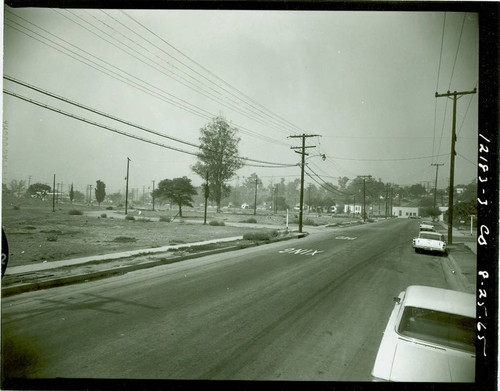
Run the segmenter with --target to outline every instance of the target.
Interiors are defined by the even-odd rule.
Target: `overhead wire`
[[[199,145],[168,136],[164,134],[130,122],[78,103],[59,96],[17,80],[5,75],[4,78],[10,81],[24,86],[46,95],[83,109],[116,121],[158,136],[170,139],[196,148],[201,149]],[[31,99],[9,91],[4,89],[5,93],[36,105],[64,115],[120,134],[146,142],[191,155],[198,156],[198,153],[194,153],[151,141],[128,133],[111,128],[93,121],[88,120],[82,117],[71,114]],[[260,167],[275,168],[288,167],[292,167],[296,165],[292,164],[286,164],[270,162],[243,157],[238,157],[239,159],[251,162],[267,164],[257,166]]]
[[[283,121],[291,127],[295,128],[296,131],[303,132],[302,130],[287,120],[282,118],[278,115],[273,113],[269,110],[256,101],[249,97],[245,94],[203,66],[199,63],[176,48],[164,39],[160,37],[150,29],[145,26],[141,23],[135,19],[126,12],[122,10],[119,12],[121,12],[137,24],[157,38],[184,57],[192,62],[209,74],[221,82],[225,85],[233,89],[239,94],[247,99],[258,107],[262,108],[267,112],[272,114],[274,117],[278,118]],[[200,74],[192,69],[193,68],[187,67],[194,72]],[[237,96],[226,90],[226,91],[234,96]],[[180,60],[176,59],[178,61],[182,63]],[[199,75],[203,77],[205,76]]]
[[[106,42],[136,59],[142,63],[169,77],[196,92],[220,104],[225,107],[233,110],[264,125],[271,126],[281,131],[276,125],[270,124],[248,112],[242,111],[246,109],[237,107],[230,103],[225,103],[218,97],[211,92],[206,90],[174,72],[166,68],[162,65],[142,54],[130,46],[114,37],[106,31],[94,25],[84,18],[79,15],[75,12],[70,10],[66,10],[67,12],[101,32],[102,34],[98,34],[69,17],[60,11],[54,10],[62,16],[98,37],[100,39]],[[91,14],[91,16],[109,28],[114,32],[128,39],[125,35],[100,20]],[[103,37],[103,34],[134,52],[133,54],[118,46],[113,42]],[[152,54],[148,49],[134,41],[133,42],[138,46]],[[169,62],[166,63],[177,70],[182,72],[182,70]],[[147,60],[152,62],[154,65],[148,63],[136,55],[139,55]],[[208,87],[213,91],[219,93],[215,89]]]
[[[20,16],[12,14],[27,23],[60,40],[66,44],[79,50],[87,55],[128,76],[137,79],[142,85],[111,70],[105,68],[97,62],[87,58],[83,57],[78,53],[62,45],[47,37],[43,37],[36,32],[7,17],[6,20],[11,22],[32,33],[30,34],[13,26],[8,23],[4,23],[8,26],[48,46],[109,76],[160,99],[181,109],[208,120],[213,119],[215,115],[174,95],[169,93],[146,81],[136,77],[128,72],[121,69],[112,64],[97,57],[87,51],[82,49],[42,28]],[[238,129],[244,133],[254,137],[264,138],[271,142],[276,143],[276,142],[287,145],[275,139],[262,135],[250,130],[245,127],[238,125]],[[42,38],[61,48],[61,50],[38,38]],[[150,88],[142,86],[148,85]],[[153,91],[153,89],[161,92]]]

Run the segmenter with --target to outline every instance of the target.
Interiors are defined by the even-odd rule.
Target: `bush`
[[[247,219],[242,221],[242,223],[257,223],[257,220],[254,218],[249,218]]]
[[[310,218],[306,218],[303,222],[304,225],[314,226],[318,226],[320,224],[317,224],[314,220]]]
[[[15,205],[14,207],[13,205],[13,210],[20,210],[20,207]]]
[[[104,213],[99,216],[102,218],[107,218],[107,214],[105,213]]]
[[[279,233],[275,230],[271,231],[266,231],[252,232],[244,234],[243,239],[253,241],[269,241],[273,238],[277,237]]]
[[[134,242],[138,239],[130,237],[121,236],[119,237],[115,237],[117,238],[113,239],[113,242],[118,242],[123,243],[130,242]]]
[[[171,217],[167,216],[161,216],[159,219],[160,222],[167,222],[167,223],[171,221]]]
[[[214,226],[225,226],[225,223],[222,221],[221,221],[214,220],[209,222],[209,225]]]
[[[109,206],[105,209],[109,210],[113,210],[114,209],[113,206]]]
[[[24,229],[32,230],[36,229],[36,227],[29,225],[31,226],[25,226]]]
[[[69,215],[83,215],[83,212],[79,210],[70,210],[69,213]]]
[[[133,220],[131,221],[135,220],[135,217],[134,216],[126,215],[125,218],[125,220]]]

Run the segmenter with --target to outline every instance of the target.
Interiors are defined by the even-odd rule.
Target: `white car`
[[[463,292],[424,286],[410,286],[395,299],[395,304],[382,338],[372,372],[373,381],[434,382],[475,382],[475,330],[476,318],[475,295]]]
[[[438,252],[443,255],[447,255],[447,244],[443,234],[436,232],[421,231],[418,237],[413,239],[412,243],[413,247],[417,253],[423,251]]]
[[[435,227],[433,223],[432,222],[424,221],[420,223],[419,228],[422,231],[435,231]]]

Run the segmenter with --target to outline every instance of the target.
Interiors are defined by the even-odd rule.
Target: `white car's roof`
[[[415,285],[407,288],[404,300],[404,305],[444,312],[475,318],[476,316],[475,295],[468,293],[426,286],[419,286]]]

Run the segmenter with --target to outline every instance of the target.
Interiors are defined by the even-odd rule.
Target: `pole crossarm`
[[[448,97],[462,95],[474,94],[478,91],[477,90],[475,87],[472,91],[465,91],[459,92],[455,91],[453,92],[447,91],[446,93],[440,94],[437,92],[436,91],[435,96],[436,98],[441,97]]]

